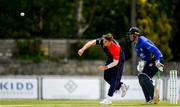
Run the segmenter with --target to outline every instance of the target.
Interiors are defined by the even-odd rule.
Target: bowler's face
[[[105,47],[110,46],[110,44],[111,42],[104,38],[103,39],[103,46]]]

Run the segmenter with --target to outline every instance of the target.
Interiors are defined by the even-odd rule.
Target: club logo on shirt
[[[150,62],[149,67],[152,67],[153,65],[153,63],[151,63]]]
[[[140,55],[141,58],[144,58],[145,56],[142,52]]]
[[[142,47],[141,49],[140,47],[140,51],[143,51]]]

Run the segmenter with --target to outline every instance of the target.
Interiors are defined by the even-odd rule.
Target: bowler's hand
[[[79,49],[78,53],[80,57],[81,55],[82,57],[83,52],[84,54],[84,49],[80,48],[82,49]]]
[[[104,71],[108,69],[108,67],[106,66],[99,66],[98,69],[102,71]]]

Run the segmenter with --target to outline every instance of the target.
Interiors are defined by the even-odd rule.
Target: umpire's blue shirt
[[[136,51],[138,56],[143,60],[145,61],[149,61],[152,60],[153,57],[155,57],[155,60],[161,60],[159,59],[163,56],[162,55],[159,49],[155,46],[153,42],[143,36],[139,36],[138,39],[138,41],[136,45],[135,46]]]

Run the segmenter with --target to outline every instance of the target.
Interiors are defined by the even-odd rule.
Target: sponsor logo
[[[26,83],[22,82],[0,82],[0,89],[1,91],[6,90],[32,90],[33,88],[33,84],[29,82],[24,82]]]
[[[34,82],[33,81],[15,80],[7,80],[3,79],[2,82],[0,79],[0,98],[28,98],[33,96],[37,94],[36,91],[37,90]]]
[[[72,93],[76,90],[78,86],[74,81],[70,80],[64,85],[64,86],[66,90],[70,93]]]

